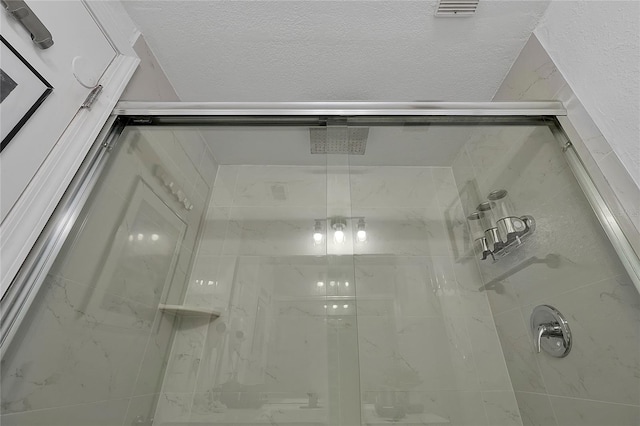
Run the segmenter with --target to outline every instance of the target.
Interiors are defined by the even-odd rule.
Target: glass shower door
[[[355,426],[391,424],[508,425],[593,423],[631,425],[638,421],[639,311],[640,299],[569,168],[548,118],[440,117],[237,118],[231,123],[217,117],[207,126],[203,117],[161,117],[159,123],[126,126],[103,174],[2,359],[2,423],[10,425],[257,425],[261,424]],[[535,352],[529,321],[530,313],[540,304],[554,305],[568,318],[574,338],[570,355],[561,359]],[[482,208],[496,191],[506,191],[513,205],[493,219],[533,217],[536,224],[504,238]],[[483,216],[482,229],[474,231],[469,220]]]
[[[134,421],[146,422],[153,418],[163,370],[174,333],[174,317],[161,309],[166,304],[175,304],[183,292],[209,187],[198,173],[185,176],[177,162],[190,163],[187,155],[169,138],[141,134],[128,128],[122,135],[100,180],[50,270],[12,340],[4,349],[2,363],[2,423],[26,425],[89,425],[130,424]]]

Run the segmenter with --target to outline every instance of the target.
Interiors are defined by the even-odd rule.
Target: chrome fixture
[[[476,211],[467,217],[470,226],[472,239],[474,240],[474,245],[481,254],[482,252],[482,260],[486,259],[492,253],[489,247],[488,241],[485,235],[483,223],[484,213]]]
[[[364,155],[365,151],[369,132],[369,128],[363,127],[359,127],[347,126],[345,122],[333,120],[336,124],[327,123],[326,127],[313,127],[309,128],[310,136],[310,154],[335,154]]]
[[[9,14],[19,22],[30,34],[32,41],[41,49],[46,49],[50,47],[54,44],[51,33],[23,0],[1,0],[2,4]]]
[[[331,227],[334,231],[334,241],[339,244],[343,244],[346,238],[345,235],[344,230],[347,224],[346,218],[335,218],[331,219]]]
[[[514,210],[506,190],[502,189],[493,191],[489,194],[486,201],[479,204],[476,210],[467,217],[475,247],[482,255],[483,261],[490,256],[495,261],[497,256],[503,256],[507,254],[513,249],[519,247],[523,242],[535,229],[535,220],[530,216],[523,216],[519,217],[514,214]]]
[[[314,219],[313,236],[313,242],[315,246],[320,245],[323,243],[325,235],[323,224],[327,219],[329,226],[333,231],[333,241],[337,244],[344,244],[346,241],[346,232],[349,221],[356,224],[352,227],[355,229],[354,241],[358,243],[366,243],[368,237],[366,229],[365,217],[345,217],[340,216],[323,219]]]
[[[364,218],[360,218],[358,221],[357,225],[356,240],[361,243],[363,243],[367,241],[367,234],[365,228],[365,223]]]
[[[569,354],[572,346],[572,338],[570,329],[568,323],[563,315],[555,308],[549,305],[540,305],[535,307],[530,318],[530,325],[534,341],[534,348],[538,354],[543,350],[552,356],[560,358],[565,357]]]
[[[322,242],[324,238],[323,228],[322,225],[322,221],[317,219],[315,221],[313,237],[314,245],[320,245]]]

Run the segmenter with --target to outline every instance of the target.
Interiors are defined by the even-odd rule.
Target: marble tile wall
[[[558,100],[563,102],[567,111],[567,116],[558,118],[599,191],[606,201],[637,253],[640,253],[640,188],[633,180],[631,171],[627,170],[591,118],[582,104],[535,35],[533,33],[493,98],[494,101],[513,101]]]
[[[560,148],[547,128],[486,129],[468,142],[453,164],[453,170],[466,214],[474,210],[479,200],[495,189],[507,189],[519,214],[530,214],[536,218],[537,228],[530,240],[517,251],[495,263],[480,261],[483,292],[487,294],[524,425],[638,425],[640,421],[640,297],[614,251],[565,161]],[[551,61],[541,63],[537,40],[532,40],[525,48],[496,96],[500,100],[553,99],[557,94],[555,87],[563,81]],[[540,304],[549,304],[560,310],[569,321],[574,340],[571,352],[566,358],[559,359],[534,352],[529,320],[533,308]]]
[[[198,325],[192,323],[178,332],[174,346],[156,416],[159,424],[191,421],[228,423],[253,422],[342,425],[350,426],[387,421],[375,411],[389,401],[407,411],[405,422],[445,422],[452,425],[522,425],[486,293],[478,290],[482,280],[474,257],[460,251],[465,235],[458,232],[465,223],[451,168],[348,166],[348,157],[328,159],[328,167],[252,166],[220,166],[213,189],[205,227],[184,303],[216,308],[223,313],[219,319]],[[312,235],[314,220],[336,214],[367,219],[368,242],[356,243],[350,222],[347,243],[340,249],[332,242],[313,245]],[[319,409],[301,410],[310,400],[309,394],[317,396]],[[188,379],[197,365],[197,379]],[[263,399],[256,404],[256,393]]]
[[[205,179],[214,180],[216,164],[200,141],[200,150],[196,152],[193,136],[166,131],[162,134],[131,128],[125,131],[101,182],[87,208],[68,239],[2,360],[2,424],[39,425],[130,425],[137,416],[152,418],[174,329],[174,317],[159,314],[158,303],[169,303],[170,292],[182,295],[199,228],[210,190]],[[158,166],[175,176],[175,181],[194,205],[192,210],[185,209],[155,175]],[[163,247],[165,237],[169,240],[177,238],[175,224],[182,230],[176,263],[171,263],[174,246]],[[148,188],[134,221],[129,214],[140,186]],[[149,234],[137,241],[143,225],[158,236],[152,243]]]

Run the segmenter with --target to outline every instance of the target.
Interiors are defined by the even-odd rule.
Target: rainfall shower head
[[[310,128],[310,150],[311,154],[341,154],[364,155],[368,138],[369,128],[361,127],[349,127],[338,126],[332,127]]]

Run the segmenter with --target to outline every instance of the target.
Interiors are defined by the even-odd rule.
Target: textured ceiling
[[[437,100],[460,101],[489,101],[546,9],[549,1],[481,0],[476,15],[469,18],[437,18],[433,16],[437,1],[185,1],[156,1],[124,1],[127,10],[144,35],[182,100],[207,101]]]

